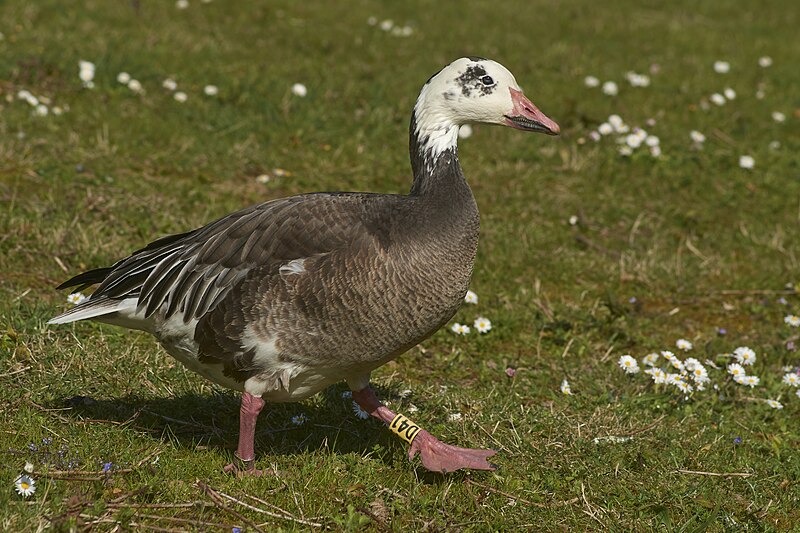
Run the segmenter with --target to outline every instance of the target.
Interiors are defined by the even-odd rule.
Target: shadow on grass
[[[153,438],[189,450],[215,449],[232,458],[237,444],[239,431],[239,394],[220,392],[207,395],[189,393],[173,397],[149,397],[133,395],[111,399],[98,399],[86,396],[77,396],[53,403],[49,408],[70,407],[59,414],[81,424],[107,424],[130,430],[147,433]],[[256,461],[262,461],[266,453],[288,456],[312,452],[324,448],[335,454],[368,454],[386,464],[407,461],[407,447],[396,438],[376,419],[360,420],[354,417],[351,408],[351,400],[342,398],[341,393],[344,389],[334,386],[321,393],[323,400],[312,403],[267,403],[259,418],[256,433]],[[444,478],[440,475],[428,472],[415,463],[420,479],[427,483],[437,483]],[[305,415],[307,421],[301,425],[294,424],[291,418],[299,414]],[[375,387],[379,397],[393,397],[392,392]]]

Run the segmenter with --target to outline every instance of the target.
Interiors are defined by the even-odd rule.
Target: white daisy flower
[[[727,372],[735,378],[746,375],[746,372],[743,366],[737,363],[732,363],[727,366]]]
[[[723,93],[726,99],[730,100],[734,100],[736,97],[736,93],[732,88],[728,87],[724,89]]]
[[[765,68],[766,68],[770,67],[773,63],[773,61],[771,57],[767,56],[763,56],[758,59],[758,63],[760,67]]]
[[[739,363],[743,365],[752,365],[756,360],[756,355],[754,351],[748,347],[738,347],[734,352],[734,356]]]
[[[624,125],[624,121],[620,115],[616,114],[613,114],[608,117],[608,123],[612,125],[616,131]]]
[[[652,135],[646,137],[645,142],[646,145],[651,147],[655,147],[660,145],[660,138],[656,136]]]
[[[763,100],[765,97],[765,93],[764,89],[760,88],[756,91],[755,96],[756,98],[760,100]]]
[[[576,215],[571,215],[568,220],[568,222],[570,226],[574,226],[578,224],[579,222],[579,217]]]
[[[186,93],[181,91],[176,91],[173,96],[174,100],[180,103],[183,103],[187,101],[188,97]]]
[[[783,376],[782,381],[783,383],[789,385],[796,387],[800,387],[800,376],[795,373],[787,373]]]
[[[783,409],[783,405],[778,401],[769,399],[765,401],[771,408],[776,409]]]
[[[308,421],[308,417],[304,414],[300,414],[293,416],[291,419],[292,424],[298,426],[302,425]]]
[[[175,5],[177,9],[182,9],[180,10],[187,9],[189,6],[189,1],[187,0],[177,0]]]
[[[659,353],[651,353],[644,356],[643,360],[643,364],[646,366],[654,367],[659,357]]]
[[[720,106],[725,105],[726,101],[725,97],[721,94],[717,93],[713,93],[709,98],[711,102],[718,106]]]
[[[177,82],[170,78],[166,78],[162,83],[162,87],[170,91],[175,91],[177,88]]]
[[[560,388],[561,393],[567,395],[572,395],[572,393],[570,385],[568,381],[569,380],[563,379]]]
[[[632,133],[625,137],[625,142],[630,148],[634,149],[639,147],[642,143],[642,136],[636,133]]]
[[[95,66],[96,65],[91,62],[83,60],[79,60],[79,70],[94,73],[96,68]]]
[[[388,32],[389,31],[393,28],[394,24],[393,20],[389,19],[388,19],[381,21],[380,26],[379,26],[381,30]]]
[[[693,344],[689,341],[685,339],[678,339],[676,342],[676,347],[681,350],[685,351],[689,351],[693,348]]]
[[[127,85],[131,78],[130,74],[126,72],[121,72],[117,75],[116,79],[120,84]]]
[[[776,112],[772,112],[771,116],[774,121],[777,122],[781,123],[785,122],[786,118],[785,114],[779,111],[774,111]]]
[[[714,71],[718,73],[728,73],[730,70],[730,65],[728,62],[724,61],[716,61],[713,65]]]
[[[786,316],[785,315],[784,322],[788,325],[794,327],[800,327],[800,317],[799,317],[795,315],[791,314]]]
[[[77,305],[83,302],[87,297],[83,294],[79,292],[74,293],[70,294],[66,297],[68,302],[74,304],[72,305]]]
[[[25,474],[18,477],[15,481],[15,489],[17,493],[26,498],[31,495],[35,493],[36,489],[35,484],[35,480],[29,475]]]
[[[675,382],[675,386],[684,393],[689,393],[693,392],[693,387],[689,384],[685,382],[681,381]]]
[[[744,374],[739,374],[733,376],[734,381],[739,384],[745,385],[746,383],[747,376]]]
[[[756,376],[752,375],[748,375],[743,378],[743,383],[742,384],[746,385],[752,388],[754,387],[760,383],[760,379]]]
[[[602,135],[604,136],[613,133],[614,129],[612,125],[608,122],[604,122],[599,126],[597,131]]]
[[[204,93],[208,96],[215,96],[217,95],[219,91],[217,86],[213,85],[206,85],[204,88]]]
[[[38,104],[34,110],[34,114],[37,116],[43,117],[48,115],[49,111],[48,107],[47,106],[43,104]]]
[[[354,413],[357,418],[364,420],[368,418],[369,418],[370,414],[361,408],[361,407],[357,402],[353,401],[352,404],[352,408]]]
[[[62,108],[58,106],[54,106],[52,109],[53,114],[57,116],[59,116],[63,113],[63,109]]]
[[[650,375],[656,384],[663,384],[667,382],[667,373],[660,369],[650,369],[654,371]]]
[[[606,81],[602,86],[602,92],[607,95],[614,96],[618,94],[618,87],[616,83],[612,81]]]
[[[686,371],[686,367],[685,367],[684,363],[677,358],[673,358],[670,362],[670,365],[675,369],[682,373]]]
[[[701,364],[697,359],[690,357],[690,358],[685,359],[684,364],[687,370],[691,372],[692,371],[697,367],[702,366]]]
[[[301,83],[295,83],[294,85],[293,83],[291,90],[294,95],[301,97],[305,97],[307,94],[307,89],[305,85]]]
[[[490,320],[484,317],[479,317],[474,320],[473,327],[475,327],[479,333],[487,333],[492,329],[492,325]]]
[[[661,351],[661,356],[666,360],[671,362],[675,357],[673,352],[664,350],[666,351]]]
[[[683,382],[683,378],[680,374],[668,373],[667,372],[665,382],[668,384],[672,385],[676,385],[681,382]]]
[[[135,93],[141,93],[143,89],[142,85],[141,84],[138,80],[134,79],[130,79],[127,85],[130,90]]]
[[[471,125],[467,124],[465,124],[459,127],[458,136],[459,138],[464,139],[470,138],[473,132]]]
[[[618,150],[619,154],[625,157],[631,156],[633,154],[633,150],[630,146],[626,145],[622,145],[624,146],[620,146]]]
[[[584,82],[585,86],[592,88],[597,87],[601,84],[598,78],[594,76],[587,76],[584,78]]]
[[[478,295],[474,292],[470,290],[468,290],[464,298],[465,303],[473,304],[477,304],[478,302]]]
[[[691,371],[691,375],[695,382],[701,383],[709,381],[708,374],[707,370],[701,366],[697,366]]]
[[[748,155],[744,155],[739,157],[739,166],[744,169],[751,169],[754,167],[755,161],[753,157]]]
[[[635,374],[639,372],[639,368],[638,363],[635,358],[629,355],[622,355],[618,361],[618,365],[628,374]]]
[[[601,136],[601,134],[597,131],[593,131],[589,133],[589,137],[594,141],[596,142],[600,140]]]
[[[693,142],[699,144],[701,144],[705,142],[706,138],[704,134],[698,131],[694,130],[693,129],[690,133],[690,137]]]
[[[458,323],[454,323],[451,327],[451,331],[454,333],[458,335],[466,335],[470,333],[470,328],[469,326]]]
[[[460,412],[455,412],[457,413],[452,413],[448,415],[448,420],[452,422],[458,421],[462,420],[463,416]]]

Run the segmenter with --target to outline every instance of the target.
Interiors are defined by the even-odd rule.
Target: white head
[[[511,72],[497,62],[481,58],[460,58],[445,67],[428,81],[421,91],[414,109],[415,132],[422,148],[430,149],[433,158],[449,147],[455,146],[459,126],[473,122],[503,125],[518,129],[556,135],[560,130],[559,126],[540,111],[523,93]]]

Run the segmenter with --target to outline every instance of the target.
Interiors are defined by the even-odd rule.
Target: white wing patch
[[[279,273],[284,276],[297,275],[306,272],[305,265],[306,258],[299,259],[295,259],[290,261],[279,268]]]

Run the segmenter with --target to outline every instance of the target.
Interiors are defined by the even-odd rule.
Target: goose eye
[[[485,75],[480,80],[484,85],[489,86],[495,83],[491,76]]]

